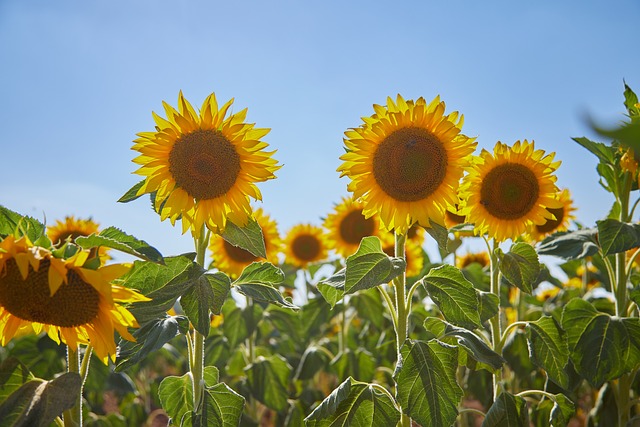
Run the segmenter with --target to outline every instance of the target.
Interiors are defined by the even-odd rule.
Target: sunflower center
[[[237,246],[235,246],[224,240],[224,249],[227,256],[232,260],[237,263],[246,264],[250,264],[250,263],[258,260],[258,257],[257,257],[248,251]]]
[[[55,244],[59,242],[64,242],[68,239],[73,242],[76,238],[84,236],[86,236],[86,234],[80,232],[74,231],[66,231],[68,232],[63,232],[58,236],[56,241],[52,243],[54,243]]]
[[[199,200],[214,199],[227,193],[234,185],[241,169],[240,157],[232,143],[220,132],[216,130],[196,130],[179,138],[173,146],[169,155],[169,169],[178,186],[184,190],[193,198]]]
[[[542,225],[536,225],[537,231],[542,234],[551,232],[557,229],[562,223],[564,216],[564,208],[546,208],[549,212],[553,214],[556,218],[555,220],[551,219],[547,219],[546,223]]]
[[[459,225],[460,224],[464,224],[466,221],[466,217],[461,215],[456,214],[448,210],[444,213],[451,223]]]
[[[347,244],[359,244],[363,238],[371,235],[374,231],[375,224],[373,218],[366,219],[360,210],[354,210],[345,215],[340,224],[340,236]]]
[[[436,191],[445,179],[448,162],[447,152],[443,144],[437,137],[427,130],[419,127],[407,127],[395,131],[386,137],[379,145],[373,157],[373,174],[376,181],[383,191],[393,198],[400,201],[415,201],[424,199]]]
[[[306,261],[311,261],[315,259],[319,256],[321,249],[320,243],[316,237],[309,235],[300,235],[293,240],[291,248],[294,255],[299,259]]]
[[[481,187],[481,198],[480,202],[491,215],[497,218],[505,220],[515,220],[520,219],[524,216],[534,207],[539,195],[539,186],[538,181],[534,173],[524,165],[513,163],[507,163],[495,167],[486,174]]]
[[[5,270],[0,279],[0,304],[11,314],[23,320],[64,327],[74,327],[91,322],[98,314],[100,297],[98,291],[84,281],[73,269],[67,272],[68,283],[62,285],[54,295],[50,296],[48,273],[50,266],[50,261],[46,259],[41,261],[39,271],[34,271],[30,265],[27,280],[23,280],[15,260],[11,259],[5,263]]]

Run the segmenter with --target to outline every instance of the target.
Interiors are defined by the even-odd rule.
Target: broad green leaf
[[[598,232],[598,239],[603,252],[605,256],[616,253],[624,252],[632,248],[640,246],[640,225],[636,224],[624,223],[614,219],[608,219],[600,221],[596,221]]]
[[[298,400],[290,402],[288,411],[286,417],[284,421],[284,425],[288,427],[305,427],[304,417],[305,419],[305,410],[304,405],[299,401],[301,400]]]
[[[389,394],[380,390],[374,385],[356,381],[352,378],[348,378],[326,398],[322,402],[305,420],[306,427],[345,427],[350,426],[385,427],[394,426],[400,421],[400,414]]]
[[[138,194],[138,192],[145,182],[146,180],[145,178],[137,183],[132,187],[122,196],[116,202],[123,203],[127,203],[137,199],[147,193]]]
[[[298,307],[283,298],[282,294],[274,287],[284,282],[284,273],[274,265],[267,262],[254,262],[245,268],[239,277],[232,284],[239,292],[256,300],[270,303],[289,308],[296,308]]]
[[[275,339],[278,335],[284,339],[290,338],[296,345],[303,343],[307,337],[304,337],[303,326],[300,317],[300,313],[297,311],[275,305],[269,305],[264,312],[264,318],[269,320],[275,329],[272,333]]]
[[[593,228],[589,229],[584,229],[566,232],[557,232],[545,238],[537,247],[537,253],[540,255],[551,255],[559,257],[569,261],[570,260],[582,259],[586,257],[598,253],[599,249],[597,241],[597,230]]]
[[[225,241],[231,244],[247,251],[257,257],[266,258],[266,252],[262,229],[256,220],[250,217],[247,224],[241,227],[228,220],[226,227],[221,235]]]
[[[223,306],[224,323],[222,328],[224,336],[226,337],[232,350],[241,342],[243,341],[251,334],[255,331],[258,323],[263,316],[263,310],[261,306],[257,304],[253,304],[242,309],[236,307],[226,310]]]
[[[517,376],[522,377],[528,376],[536,369],[531,360],[529,352],[528,343],[525,332],[520,329],[516,329],[515,331],[508,335],[501,355],[506,359],[511,370],[515,372]]]
[[[428,342],[407,340],[402,349],[402,362],[394,375],[397,386],[397,399],[404,412],[421,425],[426,426],[451,426],[455,421],[458,414],[457,409],[464,393],[456,381],[458,354],[458,348],[448,345],[434,339]]]
[[[289,395],[288,388],[290,382],[291,368],[285,359],[279,355],[275,355],[268,358],[259,356],[256,361],[245,368],[248,382],[253,396],[268,407],[278,412],[284,411],[288,406],[288,399]]]
[[[257,301],[265,302],[292,309],[298,309],[298,307],[284,297],[279,290],[267,284],[261,283],[250,283],[252,284],[234,285],[235,289],[245,296],[250,297]]]
[[[332,315],[331,310],[332,307],[322,298],[317,297],[309,300],[305,305],[301,307],[299,317],[302,325],[304,338],[309,342],[316,335],[322,332],[324,327],[326,326]]]
[[[51,242],[46,236],[46,229],[44,224],[37,220],[28,216],[24,216],[5,207],[0,204],[0,237],[4,237],[10,235],[15,235],[16,237],[27,236],[30,241],[41,246],[46,247],[51,246]]]
[[[600,161],[607,164],[613,164],[614,160],[615,153],[615,149],[608,145],[598,142],[592,141],[585,137],[580,137],[576,138],[571,138],[585,148],[593,154],[597,156]]]
[[[120,344],[120,352],[117,370],[124,370],[134,365],[143,359],[152,352],[159,349],[168,342],[180,333],[184,334],[188,331],[189,325],[188,319],[183,316],[166,316],[166,317],[148,322],[132,333],[137,342],[131,342],[122,340]]]
[[[565,368],[569,360],[569,351],[566,334],[559,326],[553,318],[549,316],[544,316],[534,322],[529,322],[527,326],[527,330],[529,345],[529,349],[533,363],[537,366],[545,370],[550,378],[559,385],[566,389],[568,386],[569,378]]]
[[[344,295],[344,289],[346,277],[346,269],[341,269],[330,277],[318,283],[317,287],[322,296],[330,305],[332,309],[335,307],[336,303],[342,299]]]
[[[490,319],[499,313],[499,309],[500,301],[498,296],[490,292],[477,291],[480,307],[479,309],[481,322],[483,323]]]
[[[145,260],[160,263],[164,263],[163,258],[159,251],[145,242],[125,233],[121,230],[115,227],[108,227],[97,234],[93,234],[89,236],[80,236],[75,239],[75,243],[85,249],[101,246],[118,250]]]
[[[212,387],[207,387],[203,394],[203,398],[198,413],[189,413],[185,419],[184,427],[207,427],[211,426],[228,427],[237,427],[240,423],[245,401],[243,397],[235,392],[224,383],[220,383]]]
[[[633,322],[627,319],[619,319],[597,311],[589,302],[577,298],[572,300],[565,306],[562,317],[562,327],[566,331],[571,359],[577,371],[581,375],[593,386],[599,388],[605,382],[619,377],[627,371],[629,366],[637,367],[640,357],[637,339],[638,335],[637,321]]]
[[[449,243],[449,230],[445,227],[441,225],[431,221],[430,227],[425,227],[425,229],[433,238],[437,244],[441,254],[445,255],[451,253],[448,247]]]
[[[209,333],[211,321],[210,313],[220,314],[220,311],[230,289],[230,279],[223,273],[219,272],[214,274],[205,274],[201,276],[196,280],[194,285],[180,298],[180,303],[184,311],[196,330],[206,337]]]
[[[361,243],[356,253],[348,257],[346,261],[346,266],[344,290],[346,294],[350,294],[360,290],[368,289],[382,284],[386,284],[396,277],[403,273],[406,265],[404,260],[400,258],[389,257],[386,253],[383,252],[380,240],[374,236],[370,236],[362,239]]]
[[[162,407],[171,419],[171,423],[175,425],[180,426],[185,415],[193,410],[193,385],[190,372],[181,376],[169,376],[164,378],[160,384],[158,390],[158,394]]]
[[[330,362],[329,355],[327,350],[315,345],[312,345],[305,350],[299,363],[294,376],[294,380],[310,380],[319,371],[327,368]]]
[[[456,338],[459,345],[465,349],[475,360],[488,365],[494,369],[499,369],[506,362],[504,358],[493,351],[485,341],[473,331],[455,326],[440,319],[431,317],[426,319],[424,325],[426,329],[434,333],[439,338],[448,336],[452,336]]]
[[[71,408],[75,405],[77,397],[81,390],[82,380],[76,372],[62,374],[58,377],[50,381],[46,381],[39,379],[30,380],[21,386],[0,403],[0,418],[2,425],[13,426],[47,427],[66,410]]]
[[[634,91],[624,82],[624,88],[625,86],[624,95],[625,99],[624,104],[630,117],[634,118],[635,117],[640,116],[640,106],[639,102],[638,97]]]
[[[19,388],[25,383],[35,379],[32,373],[30,372],[28,367],[15,357],[9,357],[4,360],[0,366],[0,402],[4,401],[10,394]]]
[[[605,129],[594,124],[592,124],[594,130],[601,135],[610,138],[615,141],[619,142],[622,146],[631,148],[634,152],[634,156],[640,154],[640,121],[637,117],[632,120],[624,123],[617,127],[612,129]]]
[[[521,397],[513,395],[507,392],[502,392],[495,401],[487,413],[484,421],[481,427],[529,427],[529,420],[527,406],[525,399]]]
[[[572,417],[575,412],[575,406],[572,401],[563,394],[556,394],[554,403],[550,413],[549,424],[550,422],[551,427],[562,427],[567,426]]]
[[[330,363],[332,368],[336,373],[339,380],[349,377],[362,381],[372,381],[377,367],[378,367],[375,357],[369,352],[363,348],[359,348],[355,351],[347,348],[344,351],[336,355]]]
[[[383,328],[385,309],[383,305],[382,298],[378,289],[372,289],[358,293],[349,299],[349,305],[355,308],[360,318],[364,320],[370,321],[379,329]]]
[[[430,296],[448,321],[454,324],[470,329],[481,327],[480,315],[478,311],[479,307],[479,299],[475,289],[471,283],[466,279],[460,270],[453,266],[449,265],[443,265],[439,267],[431,269],[427,275],[421,280]]]
[[[519,242],[512,245],[509,252],[505,254],[500,250],[497,251],[499,261],[498,266],[503,276],[509,283],[527,293],[531,294],[533,285],[536,281],[540,272],[540,264],[536,252],[532,246],[526,243]]]

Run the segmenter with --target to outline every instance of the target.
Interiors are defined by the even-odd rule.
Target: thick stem
[[[192,337],[193,347],[190,369],[193,383],[193,396],[194,400],[193,405],[195,412],[199,411],[199,406],[204,390],[204,349],[205,337],[195,329]],[[205,268],[205,256],[211,231],[207,230],[202,226],[198,237],[195,237],[196,255],[196,261],[201,267]]]
[[[76,404],[71,408],[63,412],[64,427],[82,427],[82,391],[83,387],[81,385],[78,395],[76,398]],[[77,349],[75,350],[68,346],[67,347],[67,372],[74,372],[80,374],[80,366],[79,353]]]
[[[496,244],[494,239],[490,249],[490,274],[491,292],[500,299],[500,281],[497,256],[495,252]],[[499,310],[498,314],[490,319],[492,343],[493,349],[497,354],[501,355],[502,351],[502,337],[500,317],[502,313]],[[493,375],[493,397],[495,402],[502,390],[502,368],[497,369]]]

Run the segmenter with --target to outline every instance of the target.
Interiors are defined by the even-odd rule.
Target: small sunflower
[[[47,235],[55,247],[63,244],[68,240],[74,242],[77,237],[89,236],[100,231],[99,224],[92,220],[92,218],[84,219],[76,218],[73,216],[66,216],[63,221],[57,219],[55,225],[47,227]],[[109,248],[105,247],[100,247],[98,250],[98,255],[104,263],[111,258],[108,254]]]
[[[16,240],[14,236],[7,236],[0,244],[0,345],[6,345],[14,336],[31,332],[38,333],[44,331],[57,343],[62,342],[76,350],[79,343],[92,345],[97,356],[106,364],[109,358],[114,362],[116,355],[115,330],[126,340],[136,341],[126,328],[139,326],[132,314],[120,304],[138,301],[148,301],[146,297],[132,290],[110,283],[130,270],[128,265],[114,264],[93,269],[82,267],[89,256],[88,251],[80,251],[68,259],[58,259],[47,249],[33,245],[24,237]]]
[[[462,116],[456,112],[444,116],[445,104],[437,97],[429,104],[422,98],[405,101],[399,94],[395,102],[388,97],[386,106],[374,105],[375,114],[367,118],[363,118],[364,124],[345,133],[345,143],[347,152],[340,157],[344,162],[338,169],[342,176],[348,176],[351,180],[348,187],[356,199],[363,200],[365,217],[379,215],[383,227],[389,231],[394,229],[403,235],[414,222],[428,228],[431,220],[441,224],[446,205],[457,203],[457,189],[465,167],[476,146],[475,139],[461,134]]]
[[[573,204],[570,193],[568,189],[564,189],[557,194],[557,198],[561,205],[559,208],[546,208],[556,219],[547,219],[545,223],[540,225],[535,224],[531,227],[530,232],[531,238],[536,241],[540,241],[546,236],[556,232],[565,231],[568,229],[571,220],[575,220],[575,216],[573,213],[576,209]]]
[[[554,219],[553,215],[547,208],[559,208],[563,205],[556,198],[557,188],[555,184],[556,178],[553,174],[561,162],[553,162],[554,153],[546,155],[543,150],[535,150],[534,143],[516,141],[512,148],[498,142],[494,148],[494,154],[482,149],[480,156],[476,157],[465,178],[461,190],[461,197],[465,204],[461,211],[474,226],[476,234],[481,235],[485,233],[499,241],[515,238],[524,234],[532,224],[542,225],[549,219]]]
[[[405,273],[407,277],[413,277],[418,275],[422,271],[424,264],[424,259],[422,246],[413,241],[407,239],[405,243],[405,256],[406,268]],[[382,249],[387,255],[392,257],[395,256],[395,239],[393,235],[389,235],[382,240]]]
[[[475,253],[468,253],[462,256],[456,257],[456,266],[460,269],[464,268],[474,263],[479,264],[482,268],[486,267],[490,265],[490,258],[488,252],[479,252]]]
[[[283,244],[285,255],[285,261],[301,268],[306,268],[309,264],[325,260],[328,256],[328,247],[323,229],[320,227],[309,224],[298,224],[288,231]]]
[[[269,145],[261,140],[270,129],[255,128],[253,124],[245,123],[246,109],[234,114],[226,115],[234,99],[219,107],[214,94],[207,96],[198,114],[180,91],[177,110],[163,102],[167,118],[153,114],[157,131],[139,133],[132,149],[142,153],[132,161],[142,166],[134,173],[147,177],[137,194],[155,193],[154,205],[163,220],[169,218],[173,225],[181,217],[183,233],[190,229],[197,233],[204,224],[214,231],[224,229],[228,218],[238,225],[245,225],[251,210],[249,196],[260,201],[262,196],[255,183],[275,178],[274,172],[280,168],[276,160],[271,158],[274,152],[263,151]]]
[[[246,266],[254,262],[264,261],[265,259],[254,255],[246,250],[231,244],[225,240],[218,234],[214,234],[211,239],[209,247],[216,268],[232,277],[238,277]],[[281,243],[276,221],[274,220],[260,208],[253,211],[253,216],[260,226],[262,230],[265,246],[266,256],[266,261],[277,264]]]
[[[334,250],[340,255],[346,258],[356,252],[363,238],[369,236],[379,236],[380,232],[379,222],[376,216],[365,218],[363,211],[363,204],[350,198],[343,198],[342,202],[335,206],[334,212],[328,215],[324,222],[324,226],[327,230],[327,243],[329,248]]]

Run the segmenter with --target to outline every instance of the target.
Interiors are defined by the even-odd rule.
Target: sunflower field
[[[301,223],[282,233],[269,214],[257,184],[274,178],[281,167],[265,139],[270,130],[247,122],[247,108],[233,113],[233,99],[221,104],[211,93],[197,109],[180,92],[176,108],[165,102],[163,114],[153,113],[154,130],[139,132],[132,148],[140,181],[117,202],[150,202],[155,214],[193,237],[193,253],[163,254],[131,230],[100,226],[92,220],[70,216],[49,224],[0,205],[0,426],[378,426],[506,426],[640,426],[640,225],[635,221],[640,183],[640,102],[626,83],[622,97],[627,114],[616,129],[595,129],[605,143],[578,136],[572,140],[597,157],[600,185],[612,195],[609,215],[593,224],[578,223],[569,188],[557,188],[555,174],[563,160],[525,139],[478,151],[476,138],[464,135],[462,114],[448,111],[442,99],[390,97],[343,134],[344,149],[337,172],[348,181],[349,197],[336,201],[333,211],[318,215],[321,225]],[[463,241],[475,241],[476,252],[461,250]],[[428,240],[437,244],[438,255],[426,253]]]

